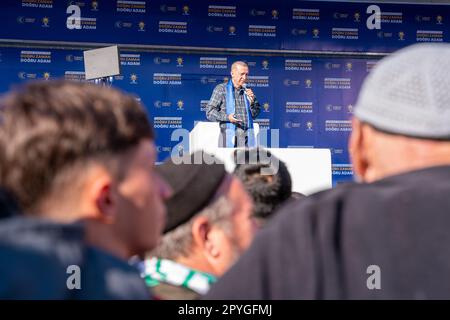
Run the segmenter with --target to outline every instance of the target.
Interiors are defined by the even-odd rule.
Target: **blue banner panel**
[[[450,5],[383,4],[323,2],[288,0],[275,4],[273,0],[222,1],[202,0],[180,2],[159,0],[145,1],[112,0],[106,1],[9,0],[4,0],[1,5],[0,18],[3,26],[0,30],[0,39],[42,40],[180,46],[194,46],[218,48],[267,49],[373,52],[391,52],[416,42],[450,42]]]

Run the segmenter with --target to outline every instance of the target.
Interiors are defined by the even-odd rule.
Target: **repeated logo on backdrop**
[[[123,53],[121,54],[120,55],[120,64],[123,66],[140,66],[141,64],[141,55],[139,54],[127,54]]]
[[[199,68],[202,69],[228,69],[227,57],[200,57]]]
[[[208,8],[208,17],[230,18],[236,18],[237,14],[236,15],[237,7],[235,6],[213,5],[209,5]]]
[[[21,5],[22,7],[33,8],[42,8],[49,9],[53,8],[53,0],[23,0],[21,1]]]
[[[45,64],[50,64],[52,61],[52,52],[48,51],[38,51],[22,50],[20,53],[20,62],[23,63]]]
[[[117,12],[126,13],[134,13],[145,14],[146,12],[146,1],[135,1],[121,0],[117,0],[116,6],[116,10]]]

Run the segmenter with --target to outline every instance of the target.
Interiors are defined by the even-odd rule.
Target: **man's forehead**
[[[247,66],[241,65],[237,65],[235,66],[234,66],[233,70],[234,70],[239,73],[244,73],[249,71],[247,70],[249,70]]]

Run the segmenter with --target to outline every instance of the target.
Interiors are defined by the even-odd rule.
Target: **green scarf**
[[[183,265],[170,260],[155,258],[157,257],[151,257],[153,258],[143,260],[143,272],[142,276],[149,287],[153,287],[158,285],[161,283],[165,283],[189,289],[201,295],[206,294],[209,290],[210,286],[216,281],[216,277],[210,274],[189,268]]]

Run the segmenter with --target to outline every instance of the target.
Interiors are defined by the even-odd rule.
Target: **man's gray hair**
[[[234,70],[238,65],[247,67],[248,69],[248,64],[246,62],[242,61],[236,61],[232,64],[231,69],[232,70]]]
[[[150,256],[155,256],[159,258],[173,260],[181,256],[188,257],[191,253],[192,245],[193,243],[192,226],[196,218],[203,216],[207,218],[211,225],[215,225],[222,229],[227,235],[232,236],[233,234],[233,226],[231,220],[232,213],[234,208],[232,204],[225,196],[221,196],[215,201],[193,217],[187,222],[179,226],[173,230],[167,233],[162,237],[161,242],[150,254]]]

